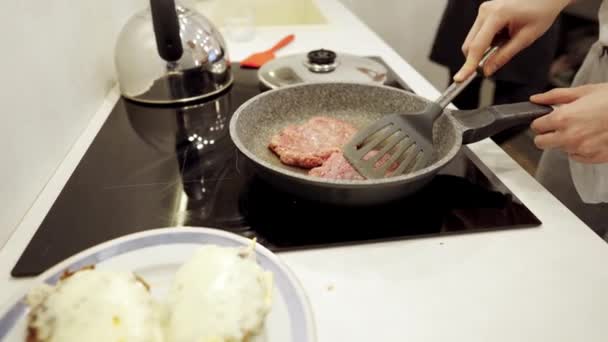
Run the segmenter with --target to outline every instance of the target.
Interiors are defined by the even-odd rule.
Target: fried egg
[[[164,342],[162,307],[152,297],[145,283],[131,273],[112,272],[92,269],[85,269],[74,273],[63,279],[54,287],[46,286],[35,289],[26,298],[31,309],[28,319],[29,341],[44,342],[70,342],[74,341],[101,342]]]
[[[167,341],[176,342],[243,342],[260,333],[272,305],[273,278],[271,273],[263,270],[256,262],[253,245],[246,249],[222,247],[214,245],[206,245],[197,250],[192,258],[179,268],[169,293],[167,303]]]

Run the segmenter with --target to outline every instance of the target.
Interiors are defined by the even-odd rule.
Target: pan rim
[[[390,91],[402,93],[404,96],[415,97],[425,102],[430,102],[430,100],[419,95],[400,89],[386,85],[380,85],[357,82],[340,81],[324,82],[312,82],[290,85],[268,90],[249,99],[239,106],[232,115],[229,126],[229,133],[232,140],[235,145],[245,156],[256,164],[271,172],[296,179],[300,181],[321,186],[345,187],[350,188],[364,188],[372,185],[388,185],[386,186],[411,182],[429,175],[440,170],[456,156],[462,147],[462,135],[457,121],[453,118],[449,109],[444,109],[444,114],[457,133],[455,143],[445,155],[434,163],[415,172],[406,174],[399,176],[376,179],[355,180],[333,179],[321,178],[295,172],[285,168],[279,168],[267,162],[245,147],[238,135],[236,126],[238,121],[245,109],[253,103],[273,94],[294,88],[333,86],[344,86],[353,85],[374,88],[379,88]]]

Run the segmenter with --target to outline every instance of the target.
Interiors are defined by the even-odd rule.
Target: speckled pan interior
[[[434,127],[435,162],[426,168],[413,173],[401,176],[375,180],[354,181],[321,179],[307,175],[307,170],[287,166],[281,163],[279,159],[268,147],[271,137],[287,125],[302,123],[311,117],[320,115],[340,118],[360,128],[378,119],[382,116],[395,113],[406,113],[422,110],[427,102],[426,99],[398,89],[384,86],[348,83],[309,83],[269,91],[256,96],[238,108],[231,120],[230,131],[232,138],[239,149],[249,158],[265,167],[273,169],[286,175],[316,182],[343,184],[367,184],[401,182],[411,180],[443,166],[456,154],[461,144],[461,134],[453,123],[451,116],[445,115],[439,118]]]

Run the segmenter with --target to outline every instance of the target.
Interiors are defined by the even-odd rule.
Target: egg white
[[[37,340],[41,342],[98,342],[164,342],[162,307],[156,303],[144,285],[131,273],[112,272],[99,270],[83,270],[75,273],[59,283],[56,287],[43,287],[35,289],[28,297],[28,303],[31,308],[29,327],[36,330]]]
[[[246,250],[208,245],[200,248],[189,261],[182,265],[177,272],[167,300],[167,341],[176,342],[242,342],[259,333],[272,306],[273,279],[271,273],[263,270],[257,263],[252,248]]]

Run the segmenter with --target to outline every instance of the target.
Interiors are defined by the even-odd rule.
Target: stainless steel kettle
[[[203,15],[172,0],[150,0],[150,6],[130,18],[119,34],[115,51],[115,62],[120,90],[123,96],[134,101],[151,104],[163,104],[182,103],[200,100],[220,93],[228,88],[233,81],[229,58],[225,41],[217,28]]]

